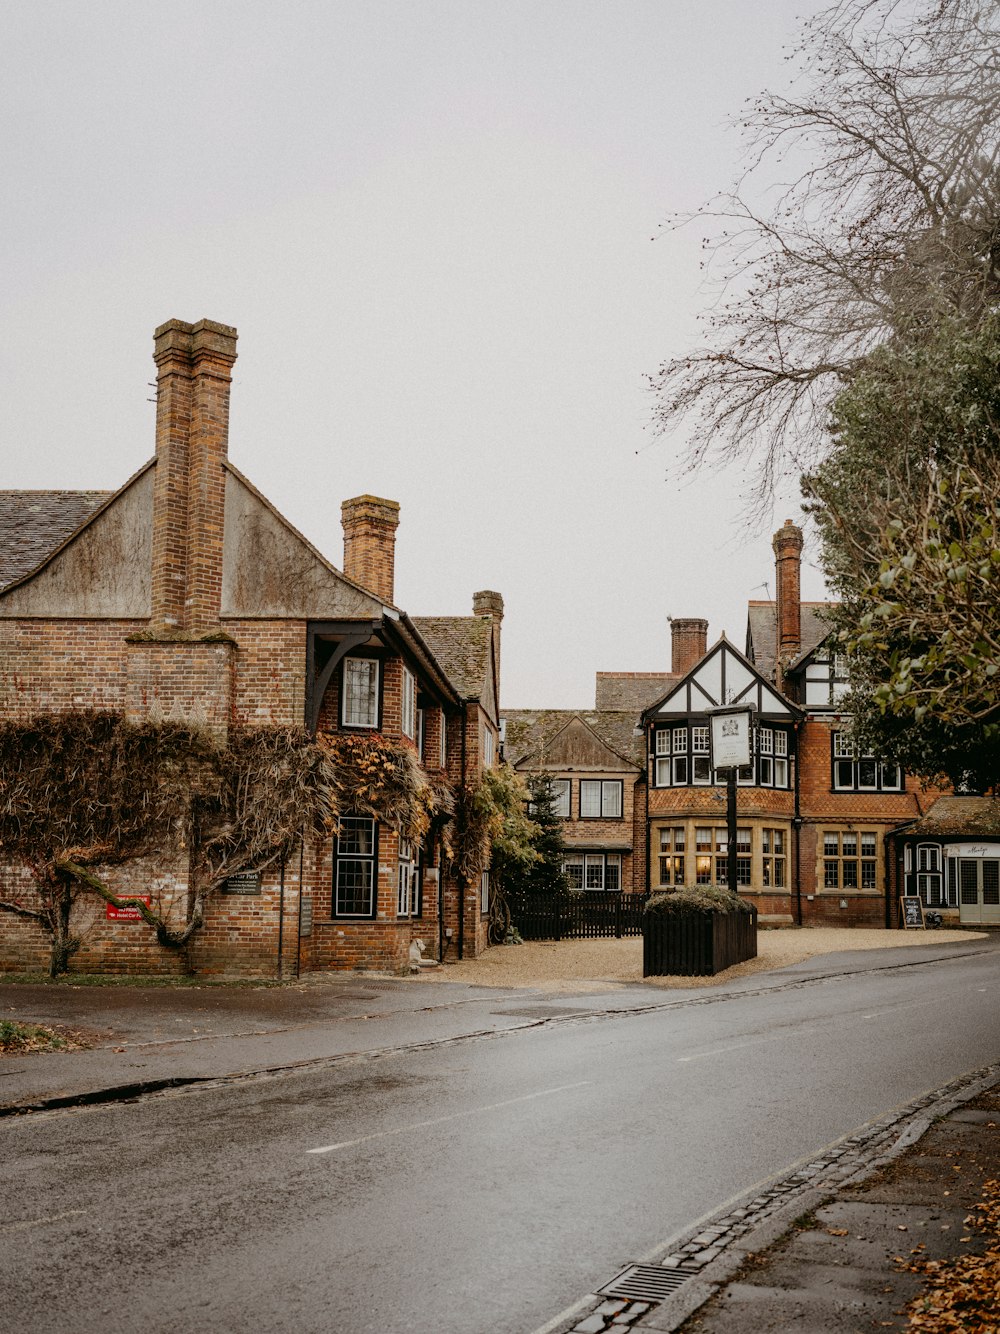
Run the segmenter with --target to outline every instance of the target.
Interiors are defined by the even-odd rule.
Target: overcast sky
[[[774,593],[770,531],[799,512],[798,488],[790,480],[764,533],[744,533],[739,522],[744,477],[704,475],[682,490],[664,479],[680,443],[656,439],[645,376],[692,344],[700,306],[698,231],[662,237],[659,223],[731,184],[741,145],[726,121],[760,88],[788,83],[783,49],[817,0],[241,0],[87,0],[6,0],[0,55],[3,205],[0,211],[0,406],[5,488],[117,488],[154,450],[152,330],[168,318],[217,320],[238,326],[229,452],[234,463],[338,566],[342,560],[341,500],[367,491],[400,501],[396,601],[413,615],[469,614],[474,590],[495,588],[505,596],[503,703],[508,707],[592,707],[595,670],[655,671],[670,667],[666,616],[706,616],[711,643],[724,631],[742,647],[747,599]],[[824,596],[807,551],[803,596]]]

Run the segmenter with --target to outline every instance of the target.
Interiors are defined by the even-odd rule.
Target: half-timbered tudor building
[[[737,779],[737,878],[741,893],[756,901],[762,924],[895,925],[903,879],[902,849],[897,858],[895,832],[922,818],[941,793],[926,790],[894,766],[855,751],[842,705],[847,673],[824,612],[828,604],[800,601],[801,530],[789,520],[775,535],[776,599],[749,603],[745,653],[723,636],[709,648],[705,620],[673,620],[670,673],[597,673],[597,710],[581,714],[508,712],[512,761],[525,773],[547,771],[563,784],[571,800],[563,805],[567,842],[584,856],[583,889],[598,888],[600,847],[589,845],[577,791],[611,778],[597,754],[569,750],[569,720],[601,737],[612,726],[620,738],[633,731],[629,756],[639,767],[631,787],[632,849],[622,853],[622,887],[625,892],[728,883],[726,776],[712,769],[709,719],[714,708],[748,704],[754,720],[752,760]],[[926,900],[958,906],[946,876],[920,882]],[[586,856],[595,858],[592,879],[588,880]],[[580,879],[567,863],[574,887]]]
[[[156,330],[157,404],[155,455],[118,490],[0,493],[0,717],[8,720],[81,709],[118,710],[129,718],[193,722],[223,738],[232,725],[294,725],[333,734],[379,737],[412,749],[429,777],[446,778],[456,790],[496,763],[502,598],[495,592],[476,593],[471,617],[411,619],[394,601],[394,560],[399,504],[366,494],[343,502],[344,568],[337,568],[296,530],[228,459],[229,390],[237,336],[233,328],[205,320],[193,325],[173,319]],[[299,855],[227,886],[208,903],[206,920],[182,959],[161,947],[137,917],[93,899],[73,966],[77,970],[173,971],[179,969],[283,975],[306,969],[406,968],[413,938],[425,940],[428,956],[471,956],[486,946],[485,884],[460,884],[447,870],[439,840],[418,848],[371,816],[346,811],[332,840],[304,842]],[[181,912],[188,888],[185,858],[177,849],[150,861],[107,871],[118,896],[144,896],[166,916]],[[47,948],[41,930],[28,918],[0,912],[0,969],[43,966]],[[0,897],[30,904],[32,885],[24,867],[0,865]]]

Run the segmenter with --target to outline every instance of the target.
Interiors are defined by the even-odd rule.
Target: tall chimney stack
[[[491,619],[494,627],[495,659],[494,667],[496,680],[496,691],[498,702],[500,699],[500,666],[501,628],[504,612],[504,602],[500,593],[492,590],[483,590],[473,594],[473,614],[478,617]]]
[[[236,357],[237,329],[205,319],[193,324],[171,319],[154,332],[154,357],[157,367],[156,461],[153,508],[152,624],[198,635],[218,626],[221,607],[225,466],[227,454],[231,373]]]
[[[671,629],[671,673],[684,676],[707,652],[707,639],[708,621],[700,618],[674,618],[670,621]]]
[[[801,611],[800,572],[803,535],[800,528],[789,518],[774,535],[772,544],[776,559],[776,684],[783,689],[784,668],[801,652]]]
[[[342,502],[342,522],[344,533],[344,573],[352,580],[371,592],[383,602],[392,604],[394,597],[394,566],[395,534],[399,521],[399,503],[366,494]]]

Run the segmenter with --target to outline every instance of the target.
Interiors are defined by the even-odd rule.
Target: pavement
[[[921,1290],[920,1261],[981,1253],[997,1239],[966,1224],[987,1179],[1000,1179],[1000,1062],[925,1094],[698,1222],[533,1334],[604,1334],[629,1328],[657,1334],[726,1334],[907,1329],[904,1306]],[[91,1044],[87,1050],[33,1054],[0,1060],[0,1117],[131,1098],[181,1085],[245,1078],[384,1052],[495,1037],[507,1031],[580,1016],[580,997],[354,974],[265,988],[92,986],[0,983],[0,1016],[77,1033]],[[704,992],[706,1003],[729,995],[873,967],[869,954],[829,956]],[[628,1011],[691,1003],[695,994],[636,987],[602,996],[586,995],[587,1013]],[[881,966],[892,967],[936,956],[927,948],[881,953]]]

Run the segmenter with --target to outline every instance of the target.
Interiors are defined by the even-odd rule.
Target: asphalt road
[[[584,1013],[539,1027],[284,1075],[152,1096],[135,1103],[9,1119],[0,1126],[0,1180],[5,1203],[0,1231],[0,1331],[22,1334],[103,1331],[332,1331],[336,1334],[526,1334],[706,1213],[899,1104],[1000,1057],[1000,959],[992,952],[919,966],[900,966],[677,1004],[650,1013],[588,1015],[586,996],[572,1003]]]

